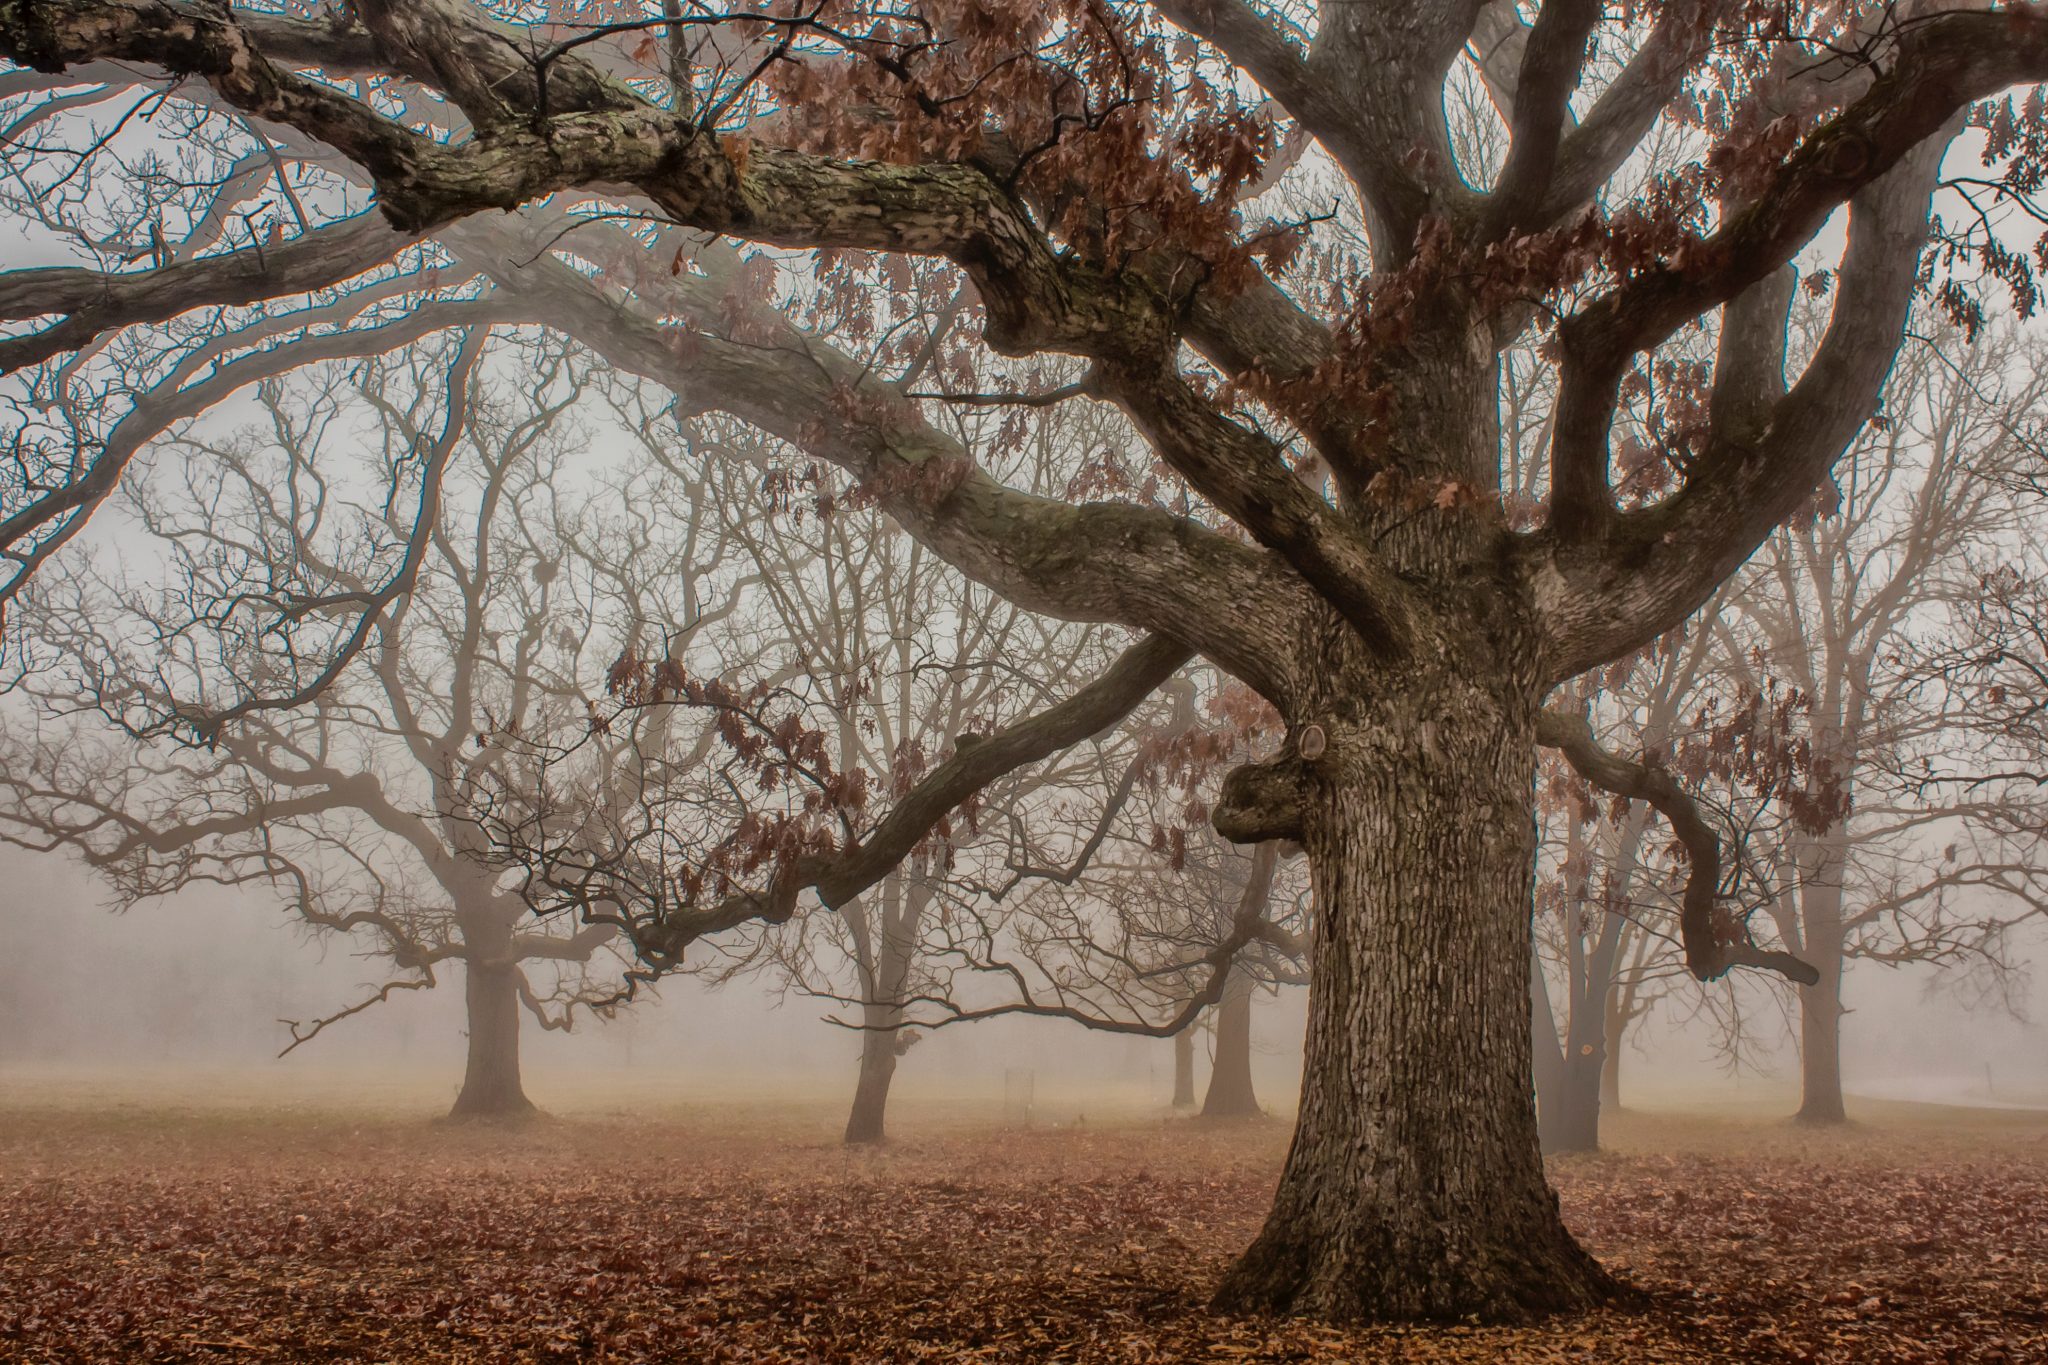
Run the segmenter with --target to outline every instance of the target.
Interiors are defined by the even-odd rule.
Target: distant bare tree
[[[1002,838],[977,843],[950,883],[954,904],[945,949],[932,953],[942,988],[920,1004],[935,1025],[1002,1014],[1044,1015],[1129,1031],[1172,1033],[1186,1041],[1187,1068],[1176,1065],[1176,1096],[1193,1106],[1193,1040],[1186,1029],[1206,1000],[1215,1056],[1201,1112],[1212,1119],[1260,1114],[1252,1081],[1252,1000],[1262,990],[1304,982],[1312,916],[1297,849],[1277,839],[1235,850],[1209,827],[1224,770],[1271,747],[1278,728],[1271,712],[1248,691],[1201,669],[1166,686],[1166,698],[1105,759],[1099,777],[1033,793],[1029,803],[991,808],[983,820],[1001,825]]]
[[[38,653],[21,685],[42,718],[33,737],[11,730],[0,785],[0,837],[30,847],[74,850],[112,885],[122,906],[209,883],[275,887],[304,926],[366,944],[394,973],[362,1000],[292,1028],[287,1052],[396,992],[432,987],[444,962],[463,966],[469,1052],[456,1115],[500,1116],[530,1110],[519,1068],[519,1013],[564,1030],[579,1008],[610,1009],[624,945],[611,926],[537,920],[492,867],[464,794],[520,762],[504,737],[594,703],[624,586],[658,578],[681,620],[704,620],[717,584],[716,541],[682,502],[653,536],[579,535],[559,487],[565,452],[588,439],[573,419],[591,384],[589,362],[561,349],[506,342],[523,374],[515,387],[490,377],[488,336],[482,328],[363,364],[325,366],[257,389],[259,424],[219,439],[191,432],[170,447],[164,476],[128,485],[138,528],[126,552],[166,555],[178,586],[161,598],[84,572],[42,579],[24,604]],[[303,690],[326,659],[301,652],[324,621],[366,631],[354,666],[334,671],[301,706],[278,706],[275,693]],[[235,715],[208,750],[168,743],[164,734],[195,714]],[[317,454],[325,431],[359,432],[370,453],[363,469]],[[375,617],[349,616],[403,562],[410,590]],[[360,502],[358,488],[411,487],[425,507]],[[300,628],[272,633],[250,605],[284,614]]]
[[[2029,913],[2038,896],[2027,856],[1973,838],[2004,820],[1993,804],[1957,790],[1904,785],[1895,777],[1919,755],[1947,753],[1961,734],[1918,670],[1907,665],[1934,622],[1982,595],[1978,563],[2003,555],[2027,536],[2010,476],[2034,457],[2023,431],[2039,422],[2048,388],[2038,346],[2003,328],[1966,348],[1952,328],[1929,321],[1932,332],[1902,348],[1889,389],[1885,423],[1865,431],[1812,511],[1775,533],[1729,598],[1723,666],[1754,690],[1763,670],[1797,690],[1802,702],[1791,722],[1811,758],[1772,798],[1793,817],[1776,822],[1782,891],[1769,906],[1781,941],[1820,972],[1819,982],[1798,988],[1803,1121],[1834,1124],[1845,1119],[1840,1065],[1844,969],[1855,959],[1892,965],[1984,958],[2013,917]]]
[[[861,773],[876,796],[854,819],[854,843],[865,839],[867,826],[941,764],[1029,708],[1056,699],[1062,681],[1106,668],[1115,651],[1100,631],[1034,617],[966,579],[917,543],[826,467],[770,447],[742,426],[711,422],[663,459],[701,466],[697,442],[713,443],[727,458],[752,442],[764,475],[758,495],[730,497],[716,505],[724,534],[759,586],[745,624],[752,651],[788,692],[802,696],[802,723],[820,733],[838,773]],[[830,915],[801,914],[727,938],[710,960],[721,977],[740,969],[772,971],[797,990],[856,1011],[861,1048],[858,1082],[845,1133],[848,1143],[880,1142],[896,1064],[919,1036],[907,1026],[904,1002],[926,992],[924,956],[943,936],[936,920],[956,850],[974,841],[973,821],[1030,805],[1046,786],[1091,779],[1100,765],[1056,755],[1010,771],[973,799],[971,810],[946,819],[873,887],[832,906]],[[1000,418],[962,413],[962,422],[987,428],[976,443],[992,459],[1008,459],[1012,480],[1027,485],[1068,478],[1100,433],[1072,419],[1031,428],[1033,443],[1005,448],[996,431]],[[729,818],[744,818],[743,800]]]
[[[1995,951],[2010,920],[2031,912],[2041,893],[2013,834],[2014,810],[1947,785],[1912,780],[1998,708],[1942,707],[1936,682],[1957,663],[1922,643],[1932,623],[1972,605],[1983,593],[1977,562],[2008,553],[2021,536],[2010,476],[2030,455],[2041,381],[2018,336],[2006,332],[1966,349],[1949,333],[1917,340],[1903,350],[1889,390],[1890,418],[1859,439],[1822,502],[1784,528],[1698,622],[1634,659],[1583,680],[1608,748],[1643,755],[1704,803],[1719,839],[1728,895],[1816,972],[1799,990],[1804,1119],[1829,1123],[1843,1115],[1839,1058],[1842,968],[1859,958],[1891,964],[1977,960],[2003,966]],[[1560,790],[1545,806],[1554,823],[1545,900],[1557,908],[1551,960],[1568,1002],[1563,1040],[1545,1048],[1552,993],[1536,978],[1538,1089],[1561,1097],[1544,1123],[1546,1142],[1565,1149],[1592,1146],[1597,1129],[1593,1068],[1615,1061],[1615,1026],[1635,1012],[1621,1001],[1643,981],[1670,973],[1668,924],[1684,862],[1662,877],[1671,893],[1621,894],[1659,861],[1642,803],[1619,802],[1609,810]],[[1733,1048],[1745,1027],[1734,1013],[1720,1016]],[[1641,931],[1636,954],[1622,967],[1622,944]]]
[[[1618,1103],[1620,1050],[1626,1030],[1661,994],[1657,978],[1670,970],[1671,928],[1689,869],[1682,855],[1666,856],[1673,839],[1658,827],[1657,813],[1647,801],[1619,798],[1588,783],[1555,751],[1545,759],[1538,808],[1546,841],[1539,867],[1536,951],[1531,980],[1539,1130],[1546,1152],[1596,1149],[1601,1109]],[[1712,635],[1694,629],[1670,632],[1642,653],[1587,680],[1589,717],[1608,747],[1642,753],[1658,763],[1671,764],[1687,710],[1711,663]],[[1717,818],[1717,833],[1732,839],[1739,831]]]

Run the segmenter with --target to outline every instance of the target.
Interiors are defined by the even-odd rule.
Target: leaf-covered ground
[[[905,1135],[881,1153],[845,1153],[817,1117],[773,1123],[757,1112],[551,1119],[510,1131],[333,1114],[85,1109],[17,1104],[0,1109],[0,1359],[11,1361],[1321,1361],[2048,1361],[2048,1121],[1978,1118],[1959,1130],[1897,1116],[1819,1138],[1785,1126],[1629,1118],[1616,1125],[1618,1152],[1556,1163],[1567,1219],[1593,1249],[1648,1294],[1647,1306],[1518,1329],[1451,1327],[1335,1331],[1301,1323],[1219,1318],[1204,1309],[1205,1291],[1258,1224],[1285,1146],[1284,1124],[1211,1128],[1180,1120],[1014,1133],[901,1122]]]

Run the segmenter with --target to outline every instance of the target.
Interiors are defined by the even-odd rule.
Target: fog
[[[435,990],[403,992],[280,1058],[289,1037],[280,1019],[313,1017],[357,998],[383,978],[338,941],[314,941],[259,893],[186,892],[118,915],[104,909],[105,889],[62,855],[1,854],[0,1077],[21,1098],[85,1092],[198,1106],[274,1101],[438,1113],[455,1097],[463,1071],[461,966],[444,971]],[[781,1101],[843,1106],[853,1095],[859,1035],[826,1022],[828,1005],[743,980],[717,989],[687,977],[671,979],[608,1022],[584,1016],[569,1033],[523,1024],[521,1042],[529,1093],[545,1111]],[[2023,972],[2005,998],[1980,981],[1923,967],[1896,969],[1865,963],[1850,968],[1844,1047],[1845,1086],[1854,1096],[1972,1106],[2048,1106],[2048,993],[2038,972]],[[963,1024],[930,1032],[905,1056],[894,1091],[905,1099],[1000,1110],[1008,1071],[1032,1074],[1036,1122],[1070,1123],[1094,1107],[1123,1115],[1166,1106],[1174,1071],[1169,1040],[1096,1033],[1066,1022],[1024,1019]],[[1769,1007],[1754,1010],[1765,1044],[1734,1068],[1718,1053],[1716,1028],[1660,1010],[1634,1031],[1622,1065],[1624,1104],[1690,1110],[1797,1103],[1796,1045]],[[1278,1115],[1290,1114],[1299,1086],[1305,991],[1290,986],[1256,1000],[1253,1066],[1261,1103]],[[2019,960],[2048,949],[2036,932],[2016,939]]]

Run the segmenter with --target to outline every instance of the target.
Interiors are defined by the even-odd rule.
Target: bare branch
[[[1699,981],[1712,981],[1738,965],[1768,970],[1811,986],[1820,980],[1818,970],[1787,952],[1762,949],[1747,941],[1729,941],[1715,915],[1722,864],[1720,841],[1691,798],[1667,772],[1622,758],[1600,747],[1584,717],[1546,710],[1539,715],[1539,739],[1547,746],[1559,749],[1586,780],[1618,795],[1646,801],[1664,815],[1688,853],[1690,867],[1680,917],[1687,967]]]

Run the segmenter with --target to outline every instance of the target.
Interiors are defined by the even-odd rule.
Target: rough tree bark
[[[1544,1173],[1532,1106],[1529,972],[1534,855],[1535,718],[1541,692],[1531,640],[1499,619],[1440,639],[1433,660],[1410,659],[1411,687],[1323,672],[1333,687],[1303,711],[1326,716],[1317,755],[1301,762],[1299,824],[1317,907],[1302,1102],[1297,1129],[1267,1225],[1218,1290],[1219,1306],[1301,1312],[1338,1319],[1496,1317],[1586,1308],[1614,1293],[1614,1283],[1566,1232]]]

